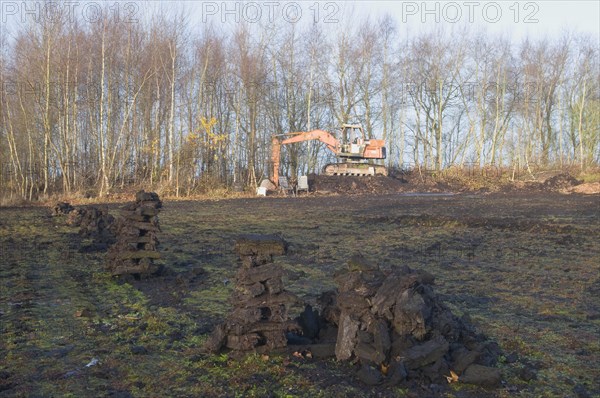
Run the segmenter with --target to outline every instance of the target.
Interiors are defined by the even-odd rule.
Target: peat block
[[[367,364],[362,364],[361,368],[358,370],[357,375],[358,378],[368,385],[376,385],[380,384],[383,380],[383,376],[380,370],[371,365]]]
[[[74,209],[68,213],[66,221],[67,225],[71,226],[72,227],[79,227],[81,224],[84,215],[86,211],[84,208],[76,208]]]
[[[477,364],[471,364],[465,371],[462,376],[462,381],[466,383],[474,384],[479,385],[485,387],[496,387],[500,385],[501,380],[501,376],[500,371],[496,368],[488,367]]]
[[[66,202],[57,202],[53,208],[53,213],[51,213],[55,216],[67,215],[68,214],[74,210],[73,206]]]
[[[136,193],[136,202],[139,203],[143,203],[141,204],[146,205],[150,204],[153,207],[158,208],[162,207],[162,202],[161,202],[158,194],[154,192],[146,192],[142,190]]]
[[[74,227],[79,227],[79,235],[84,238],[91,238],[95,245],[102,244],[107,246],[115,242],[115,218],[108,211],[106,207],[87,206],[87,207],[73,209],[68,213],[67,224]]]

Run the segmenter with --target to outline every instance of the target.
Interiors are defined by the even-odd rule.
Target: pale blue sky
[[[193,27],[199,27],[210,22],[217,26],[231,26],[243,20],[253,23],[267,24],[273,20],[288,22],[297,20],[304,24],[316,21],[321,24],[350,26],[368,14],[374,22],[378,17],[387,13],[393,17],[401,33],[415,33],[441,28],[446,30],[466,25],[472,28],[472,32],[483,29],[489,32],[506,34],[516,41],[520,41],[527,35],[534,39],[546,36],[555,37],[561,35],[565,30],[577,33],[587,33],[600,41],[600,0],[558,1],[539,0],[533,1],[500,0],[428,1],[419,0],[411,1],[398,0],[376,1],[355,0],[343,1],[292,0],[215,1],[185,0],[174,1],[148,0],[121,1],[109,0],[70,0],[73,13],[80,18],[93,18],[98,5],[105,8],[105,12],[119,12],[121,17],[138,17],[142,20],[158,8],[170,9],[184,8]],[[31,20],[31,10],[36,10],[43,15],[45,1],[32,1],[0,0],[0,28],[15,27],[25,20]]]
[[[376,16],[388,13],[394,17],[401,29],[407,29],[419,31],[431,29],[437,25],[447,28],[457,26],[468,25],[476,30],[482,28],[492,32],[505,34],[517,40],[529,35],[534,38],[559,35],[565,30],[592,34],[597,40],[600,36],[600,0],[560,1],[513,1],[489,1],[485,0],[473,1],[462,1],[349,1],[339,3],[349,10],[355,8],[360,16],[366,12]]]
[[[235,23],[236,18],[253,22],[267,23],[274,17],[278,19],[293,20],[299,9],[300,15],[299,19],[303,24],[317,21],[322,24],[333,24],[350,25],[368,15],[375,20],[386,13],[392,16],[401,32],[420,32],[438,28],[450,29],[467,25],[474,31],[483,29],[495,33],[501,33],[509,36],[517,42],[527,36],[535,38],[560,36],[565,30],[578,33],[587,33],[600,40],[600,0],[556,1],[543,0],[533,1],[502,0],[426,1],[421,0],[409,1],[390,0],[370,1],[360,0],[338,1],[295,0],[215,1],[198,1],[190,0],[178,2],[194,12],[189,13],[192,21],[230,25]]]

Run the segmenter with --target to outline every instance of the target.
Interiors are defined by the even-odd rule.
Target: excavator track
[[[381,165],[365,163],[335,163],[331,164],[327,164],[323,170],[325,175],[335,176],[333,175],[348,176],[371,176],[380,175],[387,176],[388,172],[386,167]]]

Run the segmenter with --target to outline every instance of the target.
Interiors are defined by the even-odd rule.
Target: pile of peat
[[[495,388],[501,381],[500,371],[493,367],[500,353],[498,345],[477,333],[465,317],[457,318],[441,301],[433,290],[434,277],[426,272],[403,267],[388,275],[369,263],[361,256],[354,256],[348,263],[348,268],[336,276],[338,292],[325,292],[319,301],[323,307],[321,316],[308,307],[299,319],[305,336],[316,336],[310,343],[298,349],[312,351],[313,347],[321,351],[331,335],[331,330],[337,328],[337,338],[335,344],[335,357],[341,361],[352,361],[357,363],[357,377],[368,385],[389,385],[408,384],[425,385],[452,382],[460,382]]]
[[[96,244],[107,245],[104,249],[115,242],[115,233],[114,229],[115,225],[115,218],[109,213],[107,208],[103,208],[91,206],[87,208],[77,209],[69,214],[69,216],[74,215],[73,218],[69,217],[69,220],[76,219],[76,222],[72,225],[81,227],[78,234],[84,238],[92,238]],[[74,216],[78,214],[80,215],[78,217]]]
[[[103,208],[94,206],[82,207],[74,207],[70,204],[66,202],[58,202],[52,209],[52,216],[66,216],[66,223],[70,226],[79,228],[79,235],[83,238],[88,238],[93,240],[92,245],[81,249],[83,251],[102,251],[115,242],[115,218],[109,213],[107,208]]]
[[[67,215],[75,209],[70,203],[66,202],[57,202],[53,208],[52,209],[52,215],[54,216],[58,216]]]
[[[278,236],[268,235],[246,235],[238,238],[236,242],[236,251],[241,261],[241,266],[236,276],[236,284],[235,291],[231,298],[234,308],[224,323],[216,327],[203,348],[208,352],[217,353],[223,346],[236,351],[253,351],[262,352],[285,347],[287,343],[286,333],[292,330],[298,330],[299,326],[288,317],[288,305],[297,301],[297,297],[284,290],[281,265],[273,262],[273,256],[286,254],[288,244]]]
[[[160,230],[158,216],[162,203],[157,194],[153,192],[146,192],[142,190],[136,194],[136,201],[123,207],[122,216],[115,225],[116,243],[108,249],[106,269],[115,276],[126,275],[132,275],[137,278],[157,273],[162,268],[153,261],[161,258],[157,248],[159,244],[157,234]]]
[[[324,292],[319,299],[321,315],[308,304],[298,318],[293,321],[288,318],[288,305],[299,301],[296,297],[284,290],[282,282],[282,269],[271,257],[286,253],[286,243],[278,237],[253,235],[239,238],[235,247],[243,263],[237,274],[235,291],[231,299],[234,308],[223,324],[216,327],[204,346],[205,352],[216,353],[225,348],[240,352],[267,352],[288,346],[294,353],[317,359],[335,356],[337,360],[356,364],[356,375],[364,384],[390,386],[396,385],[423,386],[458,382],[496,388],[501,383],[501,373],[494,366],[500,353],[498,345],[477,333],[466,317],[460,318],[454,315],[433,291],[434,276],[426,272],[403,267],[389,274],[370,264],[360,254],[351,258],[346,269],[336,275],[337,291]]]

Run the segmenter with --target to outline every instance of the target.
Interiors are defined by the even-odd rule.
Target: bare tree
[[[413,41],[411,49],[412,57],[410,61],[411,69],[411,96],[415,111],[423,116],[425,124],[423,132],[419,123],[416,124],[416,132],[419,141],[423,143],[423,151],[425,164],[431,166],[437,170],[441,170],[444,165],[444,137],[445,121],[450,122],[448,110],[459,102],[459,72],[462,66],[466,44],[459,37],[447,36],[440,32],[436,35],[431,34],[422,36]]]
[[[136,24],[123,23],[108,7],[101,20],[90,22],[64,15],[16,26],[11,36],[1,35],[0,83],[0,185],[3,193],[33,200],[44,195],[93,190],[103,196],[132,184],[146,184],[177,195],[194,193],[201,187],[243,182],[252,187],[268,168],[271,134],[317,128],[330,129],[353,120],[363,123],[370,137],[385,138],[389,151],[388,165],[401,165],[406,161],[437,170],[470,161],[480,165],[521,166],[572,163],[583,169],[600,162],[599,52],[592,38],[572,34],[556,39],[527,39],[517,48],[506,38],[485,32],[462,30],[399,34],[397,22],[387,15],[374,23],[367,17],[351,15],[352,23],[305,26],[280,20],[273,24],[238,24],[233,31],[208,25],[196,32],[183,8],[169,14],[158,6]],[[282,172],[315,172],[333,156],[316,141],[285,148]]]

